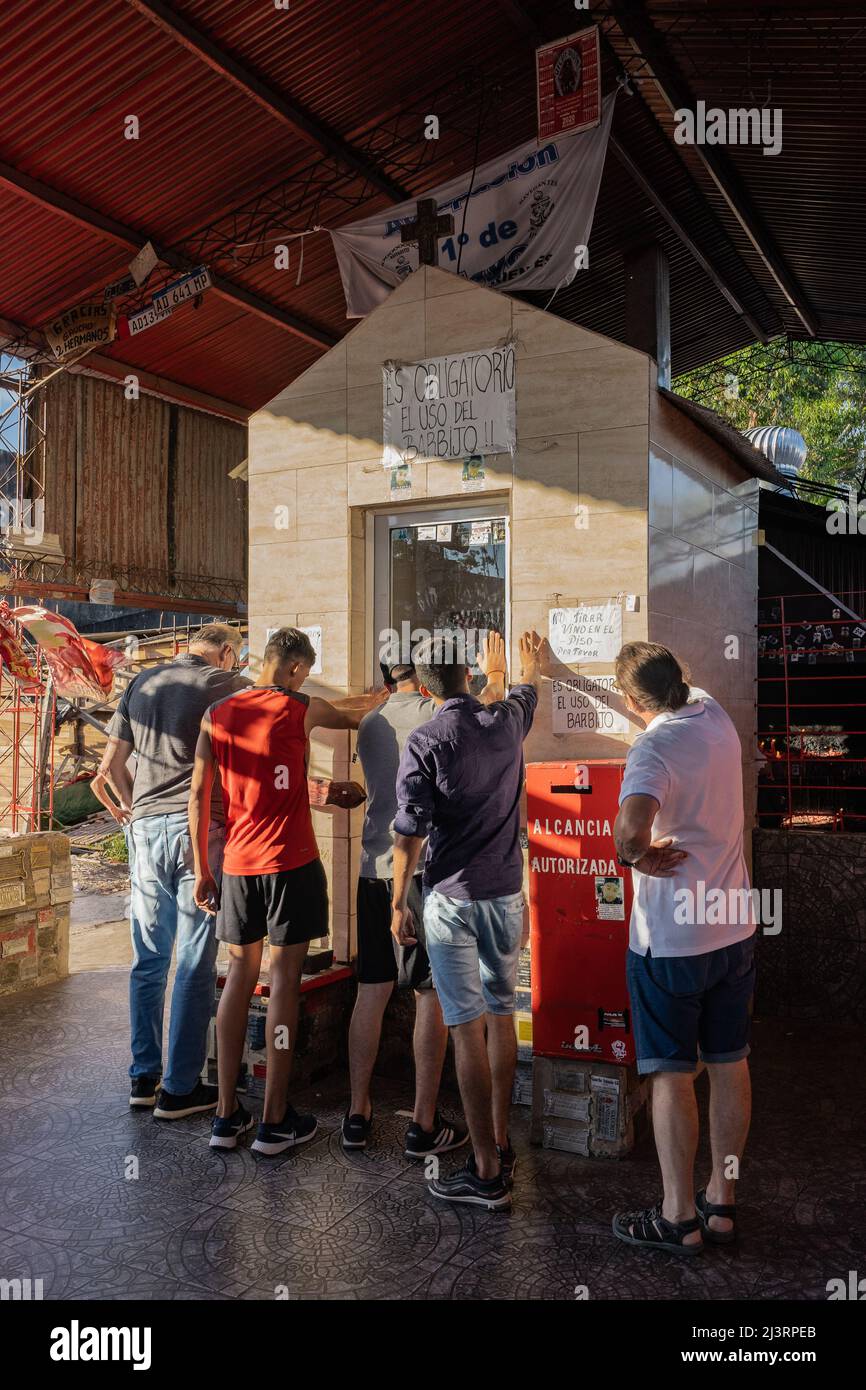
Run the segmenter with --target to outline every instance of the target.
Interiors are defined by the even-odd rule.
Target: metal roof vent
[[[802,435],[795,428],[780,426],[766,426],[745,430],[744,433],[756,449],[763,453],[783,476],[788,480],[788,487],[777,489],[781,491],[790,491],[790,485],[798,476],[806,459],[808,448]]]

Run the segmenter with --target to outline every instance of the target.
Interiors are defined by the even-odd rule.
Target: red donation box
[[[556,1057],[573,1055],[624,1065],[635,1060],[625,968],[632,897],[631,872],[617,863],[613,834],[625,760],[598,760],[581,762],[551,762],[528,764],[526,771],[530,881],[533,1053]]]

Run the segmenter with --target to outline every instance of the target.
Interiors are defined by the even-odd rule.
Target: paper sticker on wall
[[[597,916],[599,920],[624,920],[625,915],[624,898],[624,882],[622,876],[595,876],[595,891]]]
[[[461,488],[462,492],[474,492],[483,491],[485,486],[485,472],[484,459],[482,455],[473,455],[463,459]]]
[[[450,524],[438,524],[435,529],[437,541],[447,543],[452,541],[452,525]]]
[[[473,522],[471,526],[469,542],[470,545],[487,545],[490,541],[490,524],[486,522]]]
[[[390,468],[390,490],[391,500],[405,500],[412,497],[412,470],[411,463],[402,463]]]
[[[434,525],[427,525],[417,527],[417,539],[420,541],[435,541],[437,538],[437,527]]]

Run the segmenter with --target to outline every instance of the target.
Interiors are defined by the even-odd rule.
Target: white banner
[[[383,367],[383,464],[387,467],[417,458],[455,459],[514,451],[516,439],[515,418],[515,353],[512,345],[429,359],[424,363],[390,364]]]
[[[459,258],[461,276],[490,288],[551,291],[575,278],[578,249],[588,245],[614,108],[615,93],[605,99],[599,127],[577,135],[557,137],[540,146],[533,140],[478,167],[474,176],[464,174],[430,192],[440,214],[453,214],[455,233],[438,241],[439,268],[456,273]],[[365,317],[419,264],[417,245],[401,243],[401,227],[415,220],[417,202],[414,198],[367,219],[331,231],[347,303],[347,318]],[[463,215],[467,197],[470,201],[464,224]]]

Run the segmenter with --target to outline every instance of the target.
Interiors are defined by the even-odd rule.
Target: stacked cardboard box
[[[63,833],[47,832],[3,838],[0,842],[0,995],[56,980],[68,974],[69,926],[69,905],[73,892],[68,838]]]
[[[512,1093],[512,1104],[517,1106],[530,1107],[532,1103],[532,1061],[518,1061],[515,1072]]]
[[[263,1095],[266,1070],[265,1022],[269,995],[269,984],[259,981],[250,1002],[244,1046],[236,1090],[250,1094]],[[214,999],[214,1012],[209,1026],[207,1052],[201,1079],[208,1084],[217,1084],[217,1058],[216,1013],[227,977],[221,975],[217,978]]]
[[[533,1062],[531,1141],[546,1147],[597,1157],[621,1157],[631,1152],[641,1135],[649,1129],[649,1082],[639,1077],[635,1068],[599,1062],[536,1057]]]
[[[298,1031],[293,1053],[291,1086],[301,1087],[333,1068],[343,1059],[350,1012],[354,1000],[355,986],[352,972],[346,967],[334,967],[302,979]],[[266,1080],[265,1022],[270,991],[268,981],[262,980],[258,984],[250,1002],[246,1034],[237,1087],[249,1097],[263,1098]],[[208,1034],[207,1054],[201,1075],[206,1084],[217,1084],[217,1064],[216,1014],[226,977],[217,977],[214,999],[214,1012]]]

